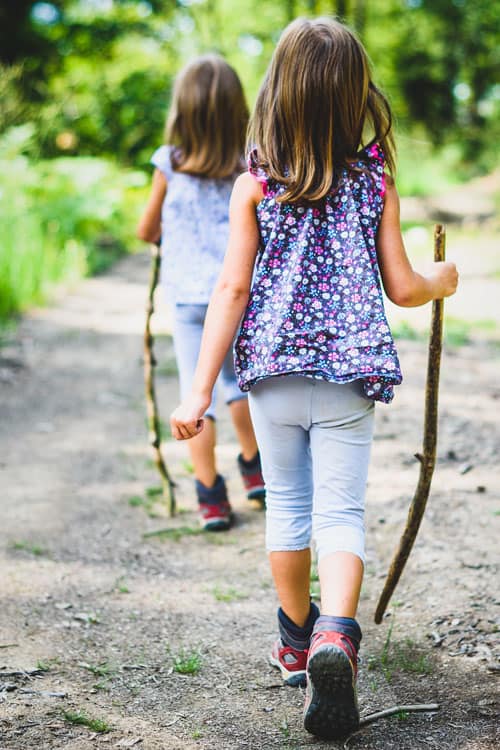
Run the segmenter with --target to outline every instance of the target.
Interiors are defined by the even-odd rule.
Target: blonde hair
[[[256,149],[258,162],[270,176],[287,186],[279,202],[318,201],[330,192],[344,167],[351,170],[367,137],[368,143],[379,142],[385,154],[389,171],[394,172],[394,148],[391,111],[387,100],[372,81],[368,58],[362,45],[353,32],[340,22],[329,18],[307,19],[299,18],[290,24],[282,34],[259,92],[254,112],[250,120],[248,146]]]
[[[178,75],[175,83],[172,102],[166,126],[166,141],[174,146],[172,154],[172,165],[175,170],[212,178],[226,178],[244,169],[243,162],[246,129],[248,121],[248,111],[241,83],[235,71],[227,62],[217,55],[206,55],[191,62]]]

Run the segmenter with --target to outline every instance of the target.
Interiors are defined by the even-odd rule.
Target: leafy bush
[[[26,124],[6,131],[0,138],[0,220],[3,230],[0,239],[0,320],[5,319],[33,304],[44,300],[55,283],[104,270],[120,255],[132,248],[134,236],[134,221],[144,197],[140,188],[145,185],[146,177],[142,172],[125,171],[103,159],[90,157],[67,157],[37,162],[33,157],[31,142],[34,131],[33,125]]]

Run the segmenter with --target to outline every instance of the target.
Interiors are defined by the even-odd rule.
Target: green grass
[[[241,600],[248,598],[248,595],[244,593],[239,591],[232,587],[227,587],[223,588],[217,585],[213,588],[212,593],[216,601],[223,602],[231,602]]]
[[[182,462],[182,466],[185,472],[189,475],[193,475],[194,473],[194,468],[193,464],[189,459],[188,461],[187,459]]]
[[[37,669],[43,672],[48,672],[51,670],[53,663],[52,661],[48,661],[38,660],[36,666]]]
[[[427,334],[418,331],[406,321],[401,321],[392,327],[392,332],[394,339],[398,339],[415,341],[420,340],[425,340]]]
[[[172,656],[172,667],[174,672],[184,675],[196,675],[202,669],[202,658],[200,652],[197,650],[190,650],[182,648],[177,654]]]
[[[156,371],[157,375],[165,377],[172,377],[178,375],[178,369],[177,364],[175,358],[171,358],[156,367]]]
[[[392,641],[392,638],[395,622],[394,619],[389,629],[382,649],[380,655],[371,655],[368,659],[368,670],[381,670],[388,681],[392,680],[394,674],[398,672],[417,674],[423,675],[432,673],[433,669],[432,661],[427,652],[412,639],[408,637],[400,641]]]
[[[111,726],[105,721],[98,719],[93,719],[82,712],[64,711],[63,715],[66,722],[75,725],[80,725],[85,726],[95,732],[100,733],[105,733],[111,731]]]
[[[310,595],[312,599],[316,600],[320,600],[320,587],[318,570],[316,561],[311,564],[310,577]]]
[[[465,171],[460,169],[461,156],[458,144],[448,145],[441,149],[434,149],[426,137],[411,137],[400,133],[396,140],[398,146],[396,184],[401,196],[426,196],[446,192],[470,176]]]
[[[449,316],[446,316],[444,320],[443,333],[444,342],[451,347],[458,347],[467,345],[473,342],[479,332],[489,334],[493,334],[497,332],[498,326],[495,320],[487,319],[472,320],[470,321]],[[392,334],[395,339],[415,341],[427,341],[429,334],[427,330],[424,331],[415,329],[411,324],[404,320],[392,326]]]
[[[111,675],[113,671],[107,662],[101,662],[97,664],[83,663],[79,664],[85,669],[93,674],[93,675],[101,677],[107,677]]]
[[[181,526],[177,527],[167,528],[144,533],[143,538],[151,538],[155,537],[164,540],[170,540],[178,542],[183,538],[187,536],[197,536],[203,534],[208,534],[201,527],[185,526]]]
[[[7,131],[0,136],[0,222],[2,229],[0,244],[0,320],[5,320],[34,305],[42,303],[51,296],[56,285],[71,282],[85,275],[102,272],[135,243],[133,225],[144,196],[135,189],[143,186],[146,178],[142,173],[123,171],[107,160],[88,157],[69,157],[40,161],[25,155],[30,153],[34,128],[28,124]]]
[[[24,541],[15,541],[11,543],[10,547],[15,550],[20,550],[25,551],[35,556],[40,556],[47,555],[48,551],[44,548],[36,544],[30,542]]]

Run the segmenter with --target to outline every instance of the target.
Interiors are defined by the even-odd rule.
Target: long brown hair
[[[353,32],[338,21],[326,17],[314,19],[296,19],[285,29],[279,41],[259,93],[249,127],[248,146],[256,149],[258,162],[273,179],[285,184],[286,190],[279,200],[283,202],[318,201],[331,191],[342,169],[350,169],[359,156],[360,147],[377,141],[384,150],[389,170],[394,171],[394,148],[391,111],[387,100],[372,81],[368,59],[364,48]]]
[[[175,170],[212,178],[226,178],[242,170],[246,128],[248,121],[248,111],[241,83],[235,71],[227,62],[217,55],[206,55],[191,62],[178,75],[175,83],[171,107],[166,126],[166,142],[176,147],[172,153],[172,165]]]

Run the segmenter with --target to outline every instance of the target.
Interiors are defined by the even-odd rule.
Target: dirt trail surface
[[[237,516],[236,528],[224,535],[198,534],[187,447],[165,438],[164,453],[176,481],[180,514],[168,520],[155,492],[158,482],[146,443],[141,354],[143,315],[149,264],[147,254],[127,258],[104,277],[85,281],[56,305],[27,317],[0,353],[0,485],[2,516],[0,528],[0,750],[127,748],[146,750],[263,750],[337,747],[308,736],[301,726],[302,690],[284,687],[265,659],[276,633],[276,602],[263,545],[264,515],[247,508],[235,464],[237,450],[225,408],[221,409],[219,459]],[[418,465],[412,454],[421,449],[423,391],[426,355],[425,340],[399,342],[405,381],[391,407],[379,406],[367,501],[368,556],[360,612],[363,636],[359,691],[362,716],[393,705],[438,702],[438,713],[404,714],[372,724],[350,739],[346,747],[373,750],[432,748],[456,750],[492,750],[500,745],[495,730],[498,690],[498,609],[497,546],[500,503],[500,391],[498,345],[484,340],[445,349],[442,378],[439,456],[431,498],[415,548],[381,627],[373,624],[374,608],[416,484]],[[170,337],[161,334],[157,342],[159,399],[165,420],[178,399]],[[463,272],[464,300],[478,282],[477,267]],[[482,318],[480,310],[467,308],[472,317]],[[166,528],[170,533],[147,536]]]

